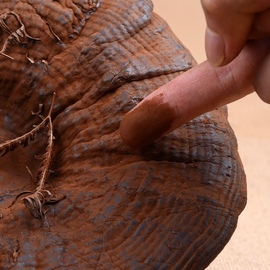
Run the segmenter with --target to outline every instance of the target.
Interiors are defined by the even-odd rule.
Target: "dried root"
[[[42,122],[36,126],[29,132],[28,132],[21,136],[14,139],[5,141],[5,142],[0,144],[0,157],[2,157],[9,152],[14,150],[15,149],[20,145],[24,147],[27,146],[30,141],[34,140],[36,134],[42,129],[49,123],[49,130],[48,134],[49,134],[48,142],[48,146],[46,150],[47,152],[47,150],[51,151],[52,150],[53,142],[53,127],[51,119],[52,108],[54,103],[55,97],[55,93],[54,93],[50,109],[47,116],[45,118],[41,115],[40,114],[42,110],[43,105],[39,105],[39,110],[36,114],[32,112],[33,115],[38,115],[42,120]],[[45,154],[47,157],[46,153]]]
[[[45,183],[48,176],[52,158],[53,144],[54,137],[53,134],[53,126],[51,116],[53,106],[55,97],[55,92],[54,94],[50,109],[48,114],[45,118],[40,114],[42,110],[42,106],[39,107],[39,111],[36,113],[32,113],[39,116],[42,120],[42,122],[36,126],[29,132],[19,137],[12,140],[9,140],[1,144],[0,145],[0,157],[4,156],[4,155],[10,151],[12,151],[20,145],[26,147],[30,141],[34,140],[36,134],[42,129],[46,128],[48,129],[47,136],[48,136],[47,145],[44,155],[42,155],[41,160],[41,164],[38,170],[34,181],[38,183],[35,192],[28,191],[24,191],[17,195],[17,196],[10,206],[10,207],[16,202],[19,197],[26,194],[30,194],[22,199],[26,207],[27,207],[34,218],[41,219],[46,222],[46,211],[44,211],[43,206],[50,203],[55,203],[64,198],[64,196],[59,198],[55,198],[51,193],[51,192],[45,189]],[[28,168],[28,170],[32,176],[32,174]]]
[[[28,39],[29,40],[36,41],[40,41],[40,38],[36,38],[29,35],[26,31],[25,26],[21,20],[19,16],[19,15],[12,11],[8,12],[0,15],[0,26],[3,30],[9,34],[9,35],[4,44],[2,49],[0,50],[0,54],[13,60],[15,59],[6,53],[8,49],[8,45],[13,43],[13,41],[14,41],[20,44],[27,44]],[[16,31],[12,31],[8,25],[6,24],[6,20],[9,16],[14,16],[18,22],[20,26]]]
[[[6,154],[11,151],[12,151],[18,147],[20,145],[24,147],[26,147],[29,143],[29,142],[34,140],[35,136],[40,130],[44,128],[48,121],[48,116],[45,118],[44,118],[42,122],[38,125],[33,128],[30,132],[26,133],[23,135],[14,139],[5,141],[4,143],[0,144],[0,157],[4,156]]]

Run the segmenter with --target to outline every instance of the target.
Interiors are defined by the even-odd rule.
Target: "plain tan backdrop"
[[[229,119],[238,139],[239,148],[239,152],[244,165],[247,177],[248,189],[248,203],[246,208],[240,217],[238,227],[230,242],[207,270],[270,270],[270,168],[270,105],[264,103],[258,98],[256,94],[252,94],[243,99],[229,105]],[[153,0],[154,4],[154,11],[166,20],[174,32],[184,44],[188,48],[199,63],[205,60],[204,43],[205,19],[199,0]]]

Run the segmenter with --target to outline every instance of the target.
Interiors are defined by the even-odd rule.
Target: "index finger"
[[[239,56],[232,62],[228,65],[220,68],[214,68],[207,62],[202,63],[174,79],[151,94],[125,116],[120,125],[120,131],[123,141],[128,145],[135,148],[142,147],[149,144],[164,134],[173,130],[192,119],[206,112],[241,98],[246,95],[254,91],[252,85],[252,75],[257,66],[262,58],[268,50],[267,46],[261,47],[260,43],[254,41],[247,44]]]

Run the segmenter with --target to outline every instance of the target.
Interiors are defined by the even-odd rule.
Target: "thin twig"
[[[39,41],[42,39],[30,36],[26,31],[25,26],[20,18],[20,16],[16,13],[12,11],[5,13],[0,15],[0,27],[2,27],[9,35],[7,39],[5,41],[3,47],[0,51],[0,54],[13,60],[14,60],[14,58],[6,53],[8,45],[12,43],[13,41],[14,40],[20,44],[25,44],[28,42],[21,41],[20,37],[21,38],[28,39],[35,41]],[[10,15],[14,16],[19,23],[20,25],[20,27],[14,31],[12,31],[5,21],[9,15]]]
[[[36,133],[42,128],[48,128],[48,134],[47,146],[44,154],[41,159],[42,159],[41,163],[36,175],[35,179],[38,185],[35,192],[28,191],[24,191],[17,195],[15,199],[10,206],[14,205],[18,198],[26,194],[30,194],[22,199],[25,205],[29,210],[33,217],[38,219],[42,219],[48,225],[46,218],[46,211],[44,211],[43,206],[50,203],[55,203],[63,199],[66,196],[62,196],[59,198],[55,198],[50,191],[45,189],[45,183],[47,179],[50,172],[50,167],[52,158],[53,146],[54,135],[53,134],[53,125],[51,117],[53,107],[55,98],[55,93],[54,93],[49,111],[45,118],[40,115],[41,110],[41,106],[39,106],[39,112],[34,114],[39,116],[43,119],[42,122],[29,132],[13,140],[6,141],[5,143],[0,144],[0,152],[2,156],[8,152],[15,149],[19,145],[26,146],[30,140],[34,139]]]

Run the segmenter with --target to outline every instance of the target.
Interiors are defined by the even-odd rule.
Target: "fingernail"
[[[138,106],[127,114],[122,121],[120,127],[120,133],[123,140],[126,144],[130,146],[135,148],[139,148],[147,145],[151,143],[169,130],[173,121],[175,117],[174,111],[167,103],[163,103],[163,99],[160,95],[150,100],[145,100]]]
[[[223,38],[208,28],[207,27],[206,32],[205,43],[206,55],[209,62],[212,66],[216,67],[221,66],[224,61],[225,55],[224,56],[225,48],[225,44]]]

